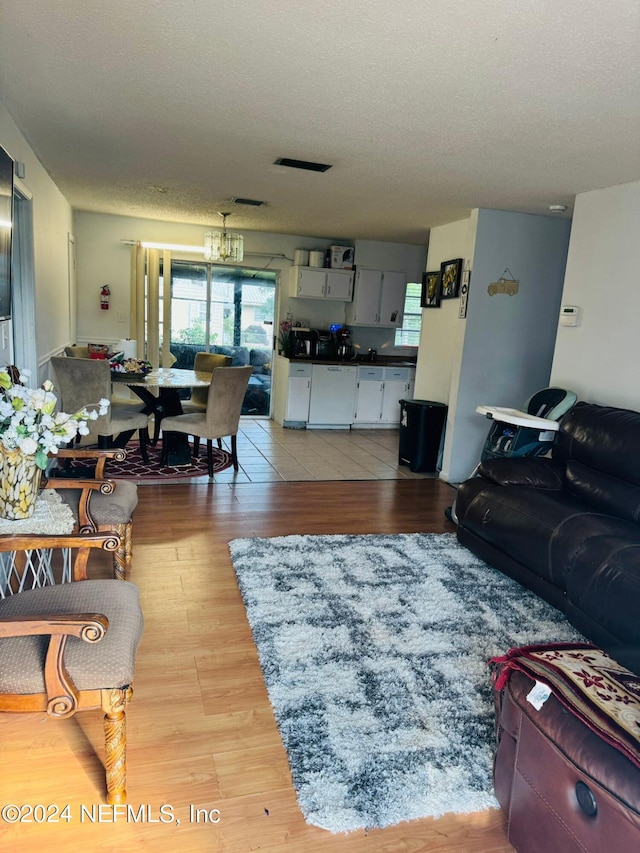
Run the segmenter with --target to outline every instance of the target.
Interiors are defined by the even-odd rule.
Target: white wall
[[[0,103],[0,143],[15,160],[25,164],[25,177],[21,184],[32,194],[33,203],[34,253],[35,270],[37,351],[41,367],[49,358],[69,342],[69,293],[68,238],[72,230],[72,214],[70,206],[42,166],[4,107]]]
[[[78,316],[77,337],[79,342],[112,342],[131,335],[129,315],[130,246],[123,244],[123,239],[203,246],[205,233],[211,226],[206,224],[201,226],[77,211],[73,217],[77,249],[77,284]],[[332,242],[328,239],[243,231],[245,256],[242,267],[265,268],[279,272],[281,300],[278,320],[283,318],[287,310],[291,311],[293,319],[308,322],[312,327],[327,328],[330,323],[345,321],[345,303],[289,297],[290,275],[295,249],[326,249]],[[407,271],[408,280],[420,280],[427,247],[372,241],[357,241],[357,259],[373,268]],[[365,348],[387,348],[393,345],[394,330],[354,329],[353,341]],[[101,311],[99,303],[100,288],[106,283],[111,287],[110,311]],[[202,255],[173,253],[174,257],[184,257],[191,260],[202,260]],[[118,322],[118,314],[125,316],[124,322]]]
[[[449,299],[441,301],[441,307],[423,309],[421,334],[416,373],[415,398],[449,403],[451,392],[454,362],[458,362],[464,335],[465,321],[458,319],[459,299]],[[466,260],[472,259],[477,221],[477,211],[473,211],[469,218],[431,229],[426,271],[438,271],[442,262],[460,257]]]
[[[77,337],[80,342],[111,342],[130,336],[130,268],[131,246],[123,244],[121,240],[148,241],[183,245],[204,246],[204,233],[212,228],[210,224],[192,225],[122,216],[117,216],[77,211],[73,217],[77,247],[77,284],[78,316]],[[245,258],[242,267],[266,268],[280,273],[285,284],[284,291],[288,290],[288,274],[292,264],[295,249],[301,246],[324,249],[331,244],[329,240],[313,240],[296,236],[243,231]],[[111,291],[111,307],[107,312],[100,309],[99,300],[100,288],[107,283]],[[204,255],[173,252],[173,257],[202,261]],[[118,322],[118,314],[124,314],[124,321]]]
[[[558,328],[551,378],[552,384],[572,388],[580,399],[590,402],[640,410],[640,386],[637,377],[640,360],[640,181],[577,195],[576,199],[562,303],[581,307],[579,326]]]

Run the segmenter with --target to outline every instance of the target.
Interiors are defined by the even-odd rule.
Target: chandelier
[[[204,258],[208,261],[224,261],[241,262],[243,259],[243,237],[235,233],[227,232],[226,227],[226,217],[231,214],[227,212],[218,213],[223,217],[223,231],[206,232],[205,237]]]

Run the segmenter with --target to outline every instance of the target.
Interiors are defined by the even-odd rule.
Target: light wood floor
[[[453,531],[443,514],[454,493],[445,483],[429,479],[399,481],[141,486],[134,528],[134,566],[131,578],[140,587],[145,618],[145,633],[138,656],[134,697],[128,712],[128,795],[134,814],[114,817],[111,808],[103,805],[102,731],[101,712],[86,712],[66,721],[53,721],[41,715],[0,715],[0,804],[69,804],[70,822],[7,824],[0,821],[0,850],[29,851],[46,847],[68,851],[199,851],[285,853],[410,853],[446,851],[484,853],[510,851],[500,810],[404,823],[385,830],[334,835],[305,823],[298,806],[228,552],[228,540],[241,537],[299,534]],[[218,823],[190,820],[190,804],[201,812],[219,810]],[[180,824],[159,822],[162,805],[169,805]],[[99,554],[91,576],[107,576],[108,566]],[[139,805],[146,804],[149,822],[140,822]]]

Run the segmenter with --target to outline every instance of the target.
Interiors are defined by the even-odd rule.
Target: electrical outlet
[[[117,322],[120,323],[124,323],[125,321],[125,312],[119,311],[117,313]]]

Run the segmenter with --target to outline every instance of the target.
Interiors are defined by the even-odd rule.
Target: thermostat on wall
[[[562,305],[560,313],[560,324],[566,326],[574,326],[578,325],[580,311],[580,307],[569,305]]]

